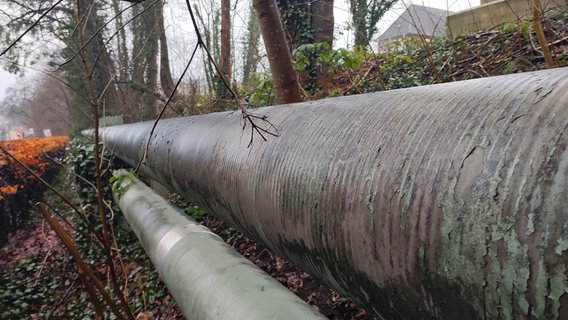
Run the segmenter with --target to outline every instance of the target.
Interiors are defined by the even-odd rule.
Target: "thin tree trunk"
[[[287,40],[289,50],[292,52],[299,46],[303,44],[313,43],[313,34],[310,16],[311,15],[310,6],[312,6],[319,1],[292,0],[276,0],[277,7],[279,11],[281,22],[283,26],[285,36]]]
[[[115,24],[115,28],[119,30],[116,36],[116,41],[118,77],[115,81],[118,83],[130,80],[130,73],[127,67],[129,59],[129,51],[127,47],[127,40],[125,28],[121,28],[124,22],[122,13],[120,13],[120,6],[118,0],[113,0],[112,3],[113,12],[116,16]],[[117,94],[117,102],[119,106],[117,108],[117,114],[124,114],[126,109],[127,111],[129,105],[134,105],[129,98],[127,90],[119,85],[116,86]]]
[[[99,21],[100,17],[97,5],[93,5],[91,11],[82,13],[83,14],[91,14],[86,20],[84,27],[84,32],[86,37],[95,37],[93,41],[86,47],[89,66],[93,75],[92,80],[96,90],[96,94],[102,96],[99,112],[99,116],[111,115],[115,115],[116,101],[116,93],[115,86],[111,84],[113,80],[111,76],[115,70],[112,59],[107,48],[104,44],[102,33],[96,31],[100,28]],[[80,7],[86,10],[89,6],[89,1],[84,1]]]
[[[146,9],[140,5],[134,7],[133,13],[136,14],[143,10],[148,10],[135,20],[132,25],[133,41],[132,57],[133,63],[131,89],[134,91],[137,102],[138,111],[132,115],[130,121],[138,121],[151,119],[156,111],[156,107],[158,83],[158,70],[157,66],[159,47],[159,38],[156,30],[159,24],[157,20],[159,17],[157,8],[157,4],[152,5],[148,3]]]
[[[258,22],[254,13],[254,9],[250,6],[248,21],[247,25],[248,33],[246,37],[244,61],[243,66],[243,75],[242,84],[245,86],[252,85],[256,71],[257,66],[260,60],[258,48],[260,41],[260,31],[259,27]]]
[[[217,14],[215,10],[211,7],[210,9],[213,14],[207,15],[207,22],[202,15],[200,10],[195,11],[198,21],[202,28],[203,33],[202,36],[206,46],[212,50],[215,58],[215,56],[213,41],[214,41],[213,36],[217,29],[217,27],[215,23],[216,19],[215,17],[211,17],[211,15],[216,16]],[[216,90],[213,67],[205,56],[203,62],[205,76],[209,92],[215,92]]]
[[[540,16],[542,12],[542,8],[540,0],[531,0],[531,6],[533,25],[539,43],[541,47],[542,53],[545,60],[546,66],[548,68],[554,68],[554,61],[550,49],[549,49],[547,40],[545,35],[543,29]]]
[[[311,4],[311,25],[313,33],[313,42],[318,43],[327,42],[333,48],[334,17],[333,10],[333,6],[334,0],[322,0],[320,1],[316,1]]]
[[[160,53],[160,80],[162,89],[167,97],[171,94],[174,88],[174,84],[171,72],[169,61],[169,52],[167,43],[167,39],[165,31],[164,19],[163,12],[163,6],[164,4],[163,1],[158,5],[158,19],[160,20],[158,26],[159,37]]]
[[[231,71],[231,27],[230,4],[230,0],[221,0],[221,45],[220,68],[221,72],[227,83],[231,83],[232,74]]]
[[[350,11],[352,15],[353,27],[355,31],[355,41],[354,43],[355,47],[368,47],[372,38],[377,30],[376,25],[381,18],[398,0],[350,0]]]
[[[127,43],[126,28],[123,27],[121,28],[124,22],[123,15],[120,11],[119,1],[117,0],[112,1],[113,12],[116,16],[115,25],[116,30],[120,29],[116,36],[116,44],[117,56],[118,62],[119,76],[118,80],[124,81],[129,78],[129,68],[127,68],[128,63],[129,59],[129,51],[127,47]]]
[[[301,101],[299,87],[296,74],[293,69],[291,55],[288,49],[280,16],[275,0],[253,0],[252,3],[258,18],[270,66],[275,88],[276,94],[280,103],[291,103]]]
[[[330,48],[333,48],[334,24],[333,4],[334,0],[322,0],[311,3],[311,27],[313,35],[313,43],[328,43]],[[315,61],[312,61],[309,66],[314,69],[309,72],[310,83],[315,83],[319,87],[324,83],[328,73],[328,67],[315,67]],[[315,60],[314,56],[311,60]]]
[[[353,16],[353,21],[355,32],[355,37],[354,44],[356,48],[361,46],[365,47],[368,45],[369,41],[367,37],[367,27],[366,18],[368,10],[367,7],[367,2],[364,0],[351,0],[351,12]]]

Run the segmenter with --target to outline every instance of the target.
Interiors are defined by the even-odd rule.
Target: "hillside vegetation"
[[[342,49],[332,50],[320,45],[308,45],[298,48],[294,55],[302,70],[307,69],[309,58],[314,57],[316,68],[331,70],[314,86],[308,87],[305,92],[307,100],[331,96],[356,94],[463,80],[546,69],[545,62],[530,21],[524,20],[520,22],[513,22],[474,33],[430,40],[418,38],[402,39],[388,43],[382,51],[374,53],[364,52],[348,52]],[[568,10],[564,9],[549,13],[544,21],[545,33],[557,68],[568,66]]]

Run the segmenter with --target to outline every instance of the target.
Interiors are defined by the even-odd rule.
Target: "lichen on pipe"
[[[329,99],[259,109],[279,129],[281,136],[264,142],[257,137],[249,149],[250,131],[239,126],[239,114],[229,112],[160,121],[151,140],[142,171],[233,226],[238,228],[375,313],[390,319],[416,319],[433,317],[451,319],[512,319],[525,318],[568,319],[568,150],[568,70],[564,68]],[[134,165],[141,159],[153,121],[106,128],[101,137],[115,154]]]
[[[117,181],[114,191],[114,195],[126,219],[141,243],[180,308],[188,319],[232,320],[239,319],[245,320],[288,319],[322,320],[326,318],[309,305],[227,245],[221,238],[209,230],[175,208],[128,172],[121,170],[115,174]]]

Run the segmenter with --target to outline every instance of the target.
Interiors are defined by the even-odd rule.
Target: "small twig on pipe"
[[[247,99],[240,99],[233,89],[231,87],[215,61],[211,53],[203,41],[202,37],[200,32],[194,15],[188,0],[186,0],[187,7],[198,39],[197,47],[198,45],[206,52],[208,59],[213,66],[217,75],[218,75],[240,110],[241,110],[244,121],[243,130],[246,126],[247,121],[251,123],[251,140],[247,147],[250,147],[252,144],[254,132],[258,133],[264,141],[268,141],[262,133],[266,133],[276,137],[280,136],[277,129],[275,133],[272,133],[260,127],[254,122],[255,119],[259,119],[269,124],[270,128],[276,129],[274,125],[269,121],[267,120],[267,116],[256,115],[249,112],[246,107],[249,103],[242,103]]]
[[[157,116],[151,130],[142,155],[134,170],[137,173],[142,163],[146,161],[148,155],[148,151],[154,131],[159,121],[173,98],[193,59],[198,48],[200,47],[204,50],[209,61],[213,66],[215,71],[222,81],[224,85],[236,102],[239,109],[242,113],[243,125],[243,129],[246,129],[247,122],[251,124],[251,138],[247,148],[252,145],[255,132],[259,134],[264,141],[267,141],[265,134],[278,137],[279,133],[274,124],[267,120],[268,116],[254,114],[248,111],[246,107],[248,104],[245,99],[239,99],[234,90],[233,90],[220,70],[211,53],[205,44],[198,26],[192,9],[188,0],[186,0],[187,6],[197,38],[197,43],[185,68],[175,85],[167,100]],[[255,120],[259,120],[268,123],[268,128],[264,128],[256,123]]]
[[[258,133],[264,141],[268,141],[264,135],[267,134],[276,137],[280,135],[279,131],[274,124],[267,120],[267,115],[260,115],[249,112],[246,108],[249,105],[245,98],[238,100],[239,109],[242,111],[243,126],[243,130],[245,129],[248,121],[251,125],[251,137],[249,143],[246,148],[248,148],[252,145],[254,136],[254,132]],[[256,123],[255,120],[259,120],[263,122],[268,124],[268,128],[264,128]]]

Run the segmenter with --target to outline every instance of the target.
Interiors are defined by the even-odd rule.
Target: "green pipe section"
[[[283,319],[304,319],[308,320],[325,319],[316,309],[306,303],[230,247],[218,236],[186,215],[174,208],[147,186],[125,171],[116,172],[117,182],[114,188],[114,196],[126,218],[180,308],[188,319],[199,320],[241,319],[246,320]]]

